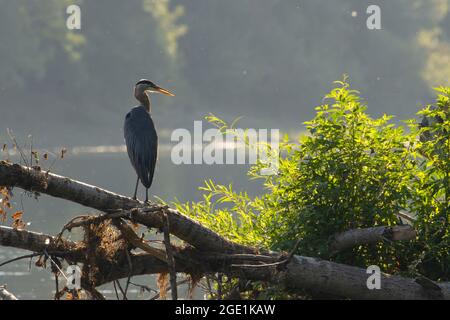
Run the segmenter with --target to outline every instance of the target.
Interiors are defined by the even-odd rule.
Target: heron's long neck
[[[146,109],[148,113],[151,113],[151,105],[149,95],[145,93],[144,93],[140,95],[139,94],[138,100]]]

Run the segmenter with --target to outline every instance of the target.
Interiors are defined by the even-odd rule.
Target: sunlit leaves
[[[250,178],[261,178],[267,192],[257,197],[250,197],[247,193],[235,190],[236,186],[216,184],[209,179],[201,189],[204,194],[202,201],[176,205],[179,210],[224,236],[240,243],[262,246],[279,250],[290,250],[298,239],[302,239],[298,249],[299,254],[325,258],[364,267],[373,264],[379,265],[385,272],[400,273],[420,273],[435,279],[449,279],[450,261],[450,118],[449,114],[450,98],[450,88],[439,88],[436,106],[424,108],[419,115],[428,119],[427,126],[421,125],[414,119],[403,121],[406,126],[396,125],[389,114],[375,119],[369,116],[357,92],[351,89],[344,79],[327,95],[323,105],[317,107],[314,119],[305,123],[308,133],[293,143],[286,135],[280,144],[279,174],[272,176],[259,176],[262,163],[256,163],[249,171]],[[401,210],[407,210],[417,221],[413,224],[419,234],[415,241],[394,243],[382,242],[375,245],[363,245],[334,256],[329,253],[329,239],[333,234],[351,229],[387,225],[395,225],[402,222],[396,214]],[[207,118],[223,132],[227,132],[231,126],[213,114]]]
[[[416,259],[414,271],[427,274],[433,279],[449,279],[450,275],[450,156],[450,88],[441,87],[436,89],[438,96],[435,106],[428,106],[419,112],[423,119],[422,123],[413,129],[420,137],[420,142],[415,145],[415,152],[422,156],[418,164],[420,170],[410,186],[415,190],[410,206],[417,216],[416,227],[419,231],[419,240],[415,249],[423,251],[421,256]]]

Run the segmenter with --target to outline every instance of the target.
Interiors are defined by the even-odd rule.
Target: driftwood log
[[[402,277],[381,273],[381,289],[368,290],[367,281],[369,276],[364,269],[309,257],[300,256],[286,253],[279,253],[234,243],[228,240],[175,210],[159,204],[146,205],[139,201],[82,182],[41,170],[1,161],[0,166],[0,186],[18,187],[31,192],[41,193],[75,202],[88,207],[96,209],[111,217],[119,214],[122,219],[130,220],[150,228],[164,229],[168,225],[169,233],[184,241],[188,246],[173,251],[174,265],[176,272],[195,274],[220,273],[247,280],[260,280],[282,285],[289,290],[312,293],[322,293],[338,297],[356,299],[450,299],[450,283],[439,283]],[[69,261],[82,263],[86,262],[86,252],[90,250],[89,246],[83,245],[49,235],[0,226],[0,245],[14,247],[61,257]],[[149,252],[142,245],[143,253],[130,253],[130,261],[115,265],[106,272],[99,272],[84,287],[97,286],[119,279],[142,274],[168,273],[170,268],[163,254],[155,254],[154,250]],[[381,241],[387,237],[392,241],[412,239],[415,234],[409,227],[376,229],[366,231],[360,230],[336,236],[334,244],[336,250],[341,250],[355,244]],[[360,242],[357,234],[363,234]],[[429,290],[430,285],[434,290]]]

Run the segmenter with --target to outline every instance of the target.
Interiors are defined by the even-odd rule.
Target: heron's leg
[[[138,176],[135,188],[135,190],[133,198],[135,201],[137,198],[137,193],[139,182],[139,178]]]
[[[148,203],[149,202],[148,199],[148,188],[146,188],[146,195],[145,202]]]

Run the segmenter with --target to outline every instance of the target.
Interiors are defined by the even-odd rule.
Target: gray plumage
[[[147,111],[144,106],[139,106],[132,109],[126,116],[124,126],[124,133],[128,155],[138,177],[144,186],[148,189],[152,183],[156,164],[158,144],[158,138],[153,121],[150,115]]]
[[[145,79],[141,79],[136,84],[134,88],[134,96],[142,105],[135,107],[126,115],[124,125],[124,136],[128,155],[132,165],[137,174],[137,180],[133,198],[137,199],[137,191],[140,180],[146,189],[146,203],[148,200],[148,190],[152,185],[157,158],[158,140],[157,133],[151,115],[151,106],[149,97],[150,93],[161,93],[166,95],[173,96],[171,92],[156,85],[152,82]]]

